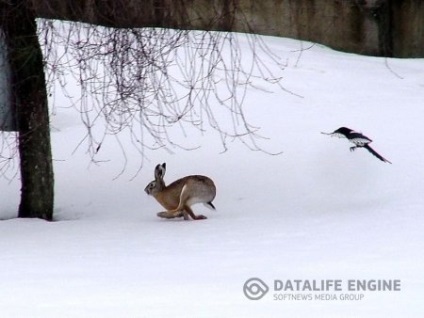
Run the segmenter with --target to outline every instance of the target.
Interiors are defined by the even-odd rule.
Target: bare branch
[[[158,28],[118,29],[76,23],[40,20],[40,36],[42,40],[46,63],[46,69],[50,83],[57,82],[69,97],[69,76],[73,77],[80,91],[80,97],[73,100],[88,131],[83,143],[94,161],[106,136],[117,136],[124,131],[129,131],[132,143],[143,157],[145,149],[151,149],[179,147],[189,150],[194,147],[188,147],[175,139],[171,131],[177,127],[184,135],[188,126],[202,134],[210,128],[216,131],[225,151],[228,139],[239,140],[251,150],[263,151],[257,141],[262,138],[258,133],[259,128],[251,125],[245,118],[243,106],[249,88],[258,80],[279,85],[281,77],[276,77],[268,66],[271,61],[280,71],[284,67],[259,36],[226,32],[175,30]],[[93,130],[99,122],[107,124],[99,135],[99,129]],[[270,61],[264,61],[260,56],[267,56]],[[247,45],[251,50],[242,50]]]

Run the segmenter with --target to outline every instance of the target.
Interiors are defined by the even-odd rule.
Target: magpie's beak
[[[328,133],[326,132],[321,132],[321,134],[332,136],[335,136],[335,132]]]

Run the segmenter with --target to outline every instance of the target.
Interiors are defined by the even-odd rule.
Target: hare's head
[[[161,191],[165,188],[165,184],[163,180],[166,170],[166,163],[162,163],[164,164],[158,164],[155,168],[154,174],[155,180],[150,182],[145,188],[145,192],[149,195],[153,195]]]

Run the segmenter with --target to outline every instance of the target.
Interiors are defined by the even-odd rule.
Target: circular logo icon
[[[249,278],[245,283],[243,287],[243,291],[246,297],[251,300],[258,300],[262,298],[266,295],[269,290],[269,288],[261,279],[257,278]]]

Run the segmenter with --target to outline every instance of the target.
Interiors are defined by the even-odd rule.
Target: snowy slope
[[[0,231],[0,304],[2,317],[365,317],[422,317],[424,313],[424,255],[424,195],[424,150],[420,130],[424,116],[424,61],[374,58],[342,53],[317,45],[303,51],[298,50],[309,45],[295,40],[266,37],[267,44],[288,64],[281,73],[283,86],[295,95],[271,86],[258,90],[250,89],[245,108],[250,121],[261,128],[261,134],[271,138],[261,145],[271,151],[283,151],[282,155],[274,156],[250,151],[236,142],[224,154],[214,133],[185,140],[203,147],[190,153],[174,148],[174,155],[162,150],[148,152],[142,172],[132,179],[140,164],[140,156],[129,147],[127,153],[129,159],[124,174],[116,179],[123,166],[122,154],[112,140],[101,147],[103,163],[92,165],[82,148],[73,153],[85,132],[77,112],[67,107],[65,98],[56,97],[52,136],[56,175],[56,222],[14,219],[19,201],[19,183],[17,179],[0,184]],[[402,289],[397,292],[365,292],[362,300],[275,301],[271,290],[261,301],[248,300],[243,293],[243,285],[250,277],[260,277],[272,290],[273,280],[401,279]],[[195,205],[195,211],[209,216],[205,221],[162,220],[155,216],[162,208],[142,190],[153,177],[154,165],[167,161],[167,182],[188,174],[206,174],[217,183],[216,213]],[[347,140],[328,137],[319,133],[333,131],[342,125],[361,131],[374,140],[373,147],[394,164],[384,164],[362,148],[351,154]]]

